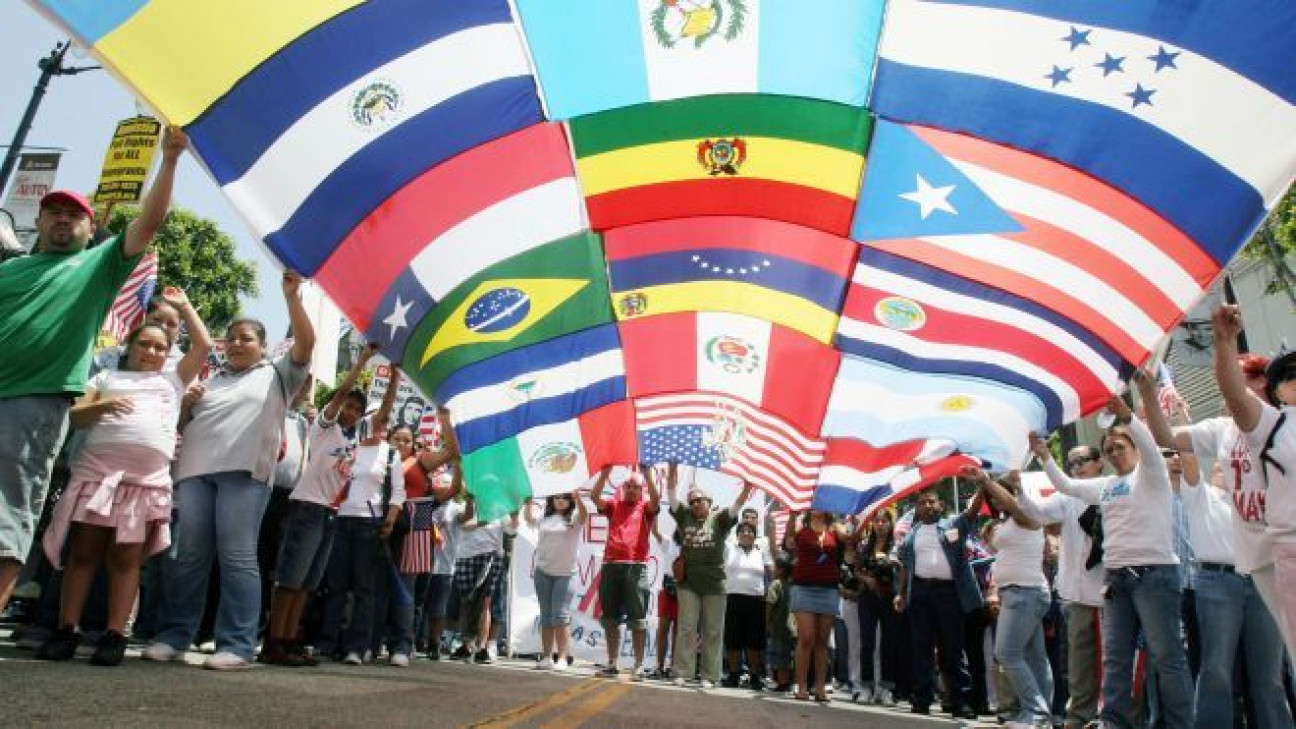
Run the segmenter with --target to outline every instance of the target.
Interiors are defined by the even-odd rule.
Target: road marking
[[[508,729],[536,715],[557,707],[569,701],[573,700],[606,684],[603,680],[590,678],[566,690],[552,694],[533,702],[521,705],[471,724],[465,725],[465,729]]]
[[[606,709],[612,704],[631,691],[632,685],[625,683],[618,683],[578,704],[565,713],[552,719],[541,726],[541,729],[566,729],[580,726]]]

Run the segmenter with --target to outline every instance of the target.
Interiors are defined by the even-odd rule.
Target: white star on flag
[[[408,326],[406,319],[407,314],[414,302],[403,303],[399,295],[396,298],[392,313],[381,321],[390,327],[389,339],[394,339],[399,329]]]
[[[919,207],[921,219],[926,220],[933,211],[940,210],[955,215],[959,212],[948,202],[948,197],[954,189],[956,185],[951,185],[940,187],[932,187],[921,174],[916,174],[916,185],[917,189],[911,192],[900,194],[900,198],[916,203]]]

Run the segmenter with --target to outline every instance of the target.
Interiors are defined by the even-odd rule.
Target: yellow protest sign
[[[127,202],[134,203],[140,200],[143,187],[149,173],[162,125],[158,120],[144,115],[119,122],[105,157],[103,169],[94,197],[95,204]]]

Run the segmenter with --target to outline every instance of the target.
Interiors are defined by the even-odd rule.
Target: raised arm
[[[1174,432],[1161,410],[1156,390],[1154,370],[1150,373],[1147,367],[1155,367],[1151,363],[1135,371],[1134,382],[1144,409],[1146,424],[1158,445],[1169,448],[1178,448]]]
[[[208,355],[213,346],[213,340],[207,328],[182,289],[167,286],[162,293],[162,298],[179,311],[189,332],[190,348],[177,365],[177,375],[185,386],[189,385],[201,372],[206,363]]]
[[[574,505],[576,512],[576,516],[573,523],[577,525],[584,525],[588,520],[588,511],[585,502],[586,492],[579,490],[573,493]]]
[[[443,405],[438,405],[436,412],[438,421],[441,429],[444,451],[456,458],[460,456],[460,451],[456,433],[453,427],[450,410]]]
[[[1038,529],[1041,525],[1030,517],[1021,506],[1017,498],[1003,486],[990,477],[980,469],[968,467],[961,474],[977,483],[981,491],[1001,510],[1006,513],[1020,526],[1026,529]]]
[[[376,344],[368,344],[361,352],[325,407],[321,415],[326,421],[333,422],[337,419],[340,409],[348,394],[352,389],[365,366],[378,349]]]
[[[1241,314],[1237,306],[1225,304],[1219,307],[1212,316],[1215,350],[1215,370],[1218,386],[1230,414],[1240,430],[1245,433],[1251,433],[1258,425],[1262,412],[1262,402],[1246,387],[1245,378],[1238,363],[1237,337],[1242,328]]]
[[[742,506],[746,503],[750,496],[754,487],[752,483],[748,481],[744,481],[743,487],[733,504],[729,508],[730,517],[736,519],[740,514]]]
[[[652,468],[646,464],[640,464],[640,469],[645,475],[645,482],[649,498],[648,505],[651,511],[655,514],[660,512],[660,493],[655,483],[655,479],[652,475]]]
[[[127,227],[122,244],[123,255],[128,258],[141,254],[146,249],[165,220],[170,205],[178,159],[188,145],[188,137],[179,126],[168,126],[165,131],[162,140],[162,159],[157,175],[142,202],[140,215]]]
[[[375,437],[381,439],[387,428],[401,378],[401,372],[398,366],[392,364],[389,384],[378,409],[373,418],[370,435],[371,439]]]
[[[285,269],[282,279],[282,288],[289,315],[293,336],[293,344],[290,354],[291,361],[299,366],[309,364],[315,343],[315,333],[310,319],[302,303],[299,293],[303,279],[299,273]]]
[[[592,490],[592,499],[597,509],[601,511],[605,508],[603,497],[603,492],[610,481],[611,465],[605,465],[600,472],[599,476]]]
[[[1030,448],[1041,464],[1050,481],[1057,490],[1065,494],[1076,497],[1088,504],[1095,505],[1100,503],[1103,483],[1102,479],[1094,479],[1074,480],[1067,476],[1055,463],[1044,439],[1036,433],[1032,431],[1029,435]]]

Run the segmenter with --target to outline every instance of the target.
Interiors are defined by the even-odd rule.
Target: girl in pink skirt
[[[137,596],[141,561],[169,546],[172,493],[170,465],[175,452],[177,422],[184,390],[201,371],[212,343],[206,328],[181,290],[168,287],[162,296],[183,315],[191,337],[191,347],[172,372],[162,372],[173,343],[169,332],[157,324],[145,323],[128,335],[123,369],[103,371],[89,381],[86,392],[71,409],[72,426],[88,430],[84,445],[71,462],[71,478],[42,541],[47,556],[54,565],[60,565],[66,539],[68,563],[63,576],[60,627],[39,649],[37,658],[62,661],[73,657],[80,639],[77,628],[92,581],[102,559],[107,565],[110,581],[107,627],[90,662],[96,665],[119,665],[126,649],[125,626]]]

